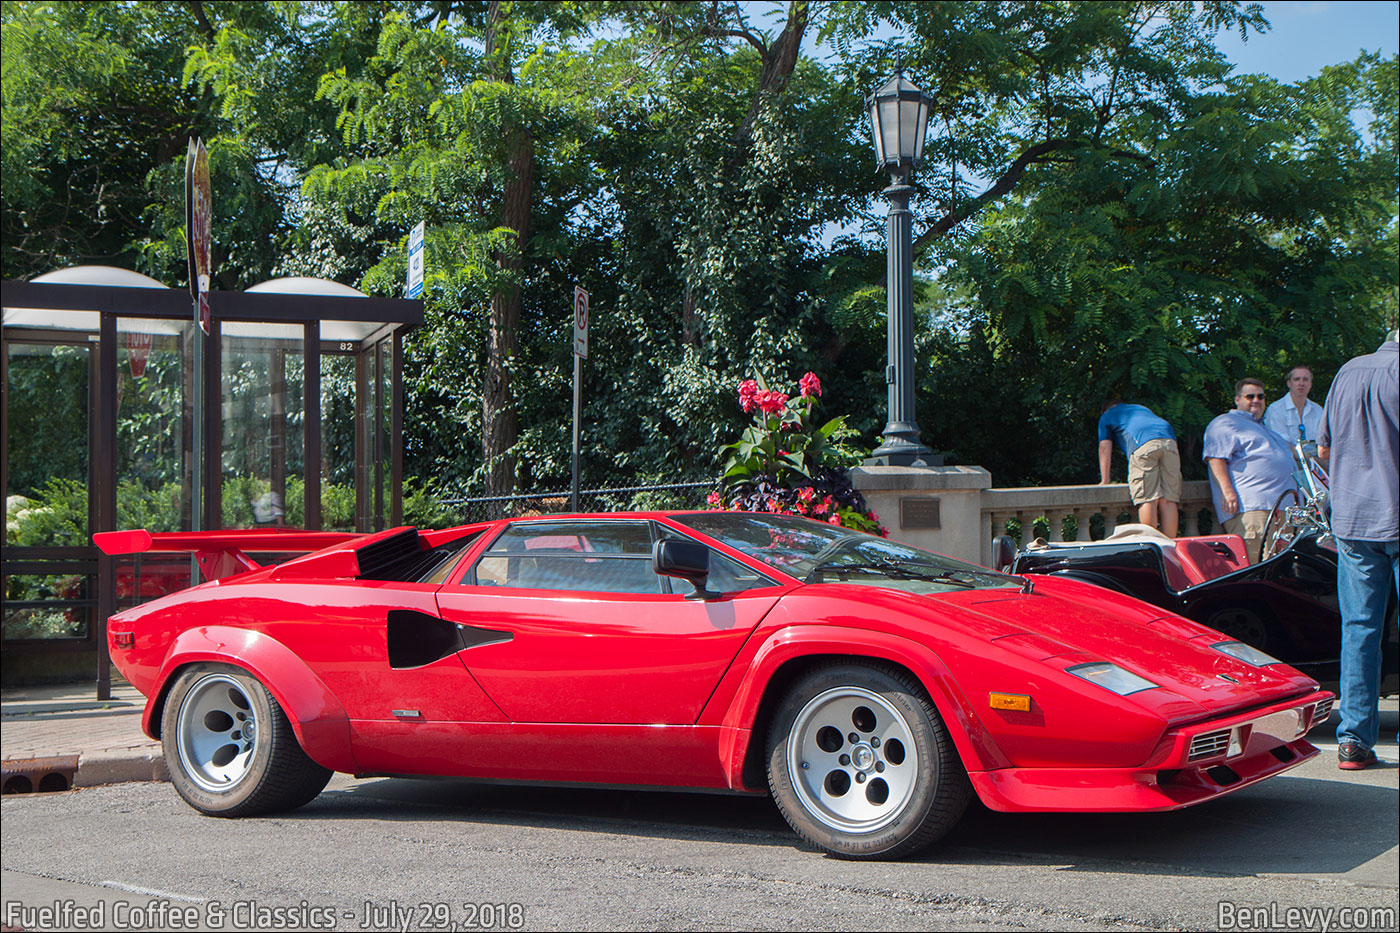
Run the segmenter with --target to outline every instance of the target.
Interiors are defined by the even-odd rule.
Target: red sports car
[[[148,698],[143,728],[162,741],[175,788],[207,815],[242,816],[297,807],[316,797],[335,770],[361,775],[449,775],[497,781],[624,784],[770,794],[800,836],[840,857],[884,859],[906,855],[936,840],[955,824],[973,795],[1001,811],[1152,811],[1194,805],[1287,770],[1318,754],[1303,735],[1328,714],[1333,698],[1312,680],[1256,649],[1146,603],[1073,580],[1000,574],[884,539],[789,516],[714,511],[563,516],[499,521],[443,530],[309,537],[302,545],[330,547],[261,568],[245,555],[267,542],[260,532],[98,535],[106,553],[189,549],[217,579],[112,616],[107,633],[116,666]]]

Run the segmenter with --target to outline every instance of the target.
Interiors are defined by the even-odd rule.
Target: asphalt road
[[[1021,816],[992,813],[975,805],[949,839],[917,860],[900,863],[845,863],[802,848],[768,799],[622,791],[489,787],[461,782],[338,778],[315,802],[288,816],[230,821],[203,818],[187,807],[168,784],[124,784],[53,795],[7,796],[2,803],[3,920],[7,928],[100,928],[211,929],[694,929],[1125,930],[1148,929],[1396,929],[1400,779],[1393,740],[1378,749],[1391,764],[1363,772],[1337,772],[1334,748],[1316,737],[1324,755],[1287,775],[1187,811],[1147,815]],[[1394,714],[1385,719],[1387,735],[1395,737]]]

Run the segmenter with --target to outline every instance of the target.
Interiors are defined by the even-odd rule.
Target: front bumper
[[[1326,718],[1335,695],[1325,691],[1317,692],[1250,711],[1168,730],[1146,763],[1132,768],[1010,768],[968,773],[981,802],[993,810],[1012,812],[1139,812],[1181,809],[1243,788],[1298,766],[1319,753],[1305,738],[1307,731]]]

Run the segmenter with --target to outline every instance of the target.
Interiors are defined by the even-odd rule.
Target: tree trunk
[[[491,496],[508,495],[515,491],[515,463],[510,451],[518,439],[518,418],[512,390],[512,368],[517,354],[521,302],[520,283],[523,279],[524,253],[529,233],[533,171],[533,140],[528,128],[519,124],[505,128],[510,176],[503,193],[500,225],[514,232],[514,249],[496,251],[496,267],[506,274],[491,299],[486,363],[482,395],[482,449],[486,472],[486,493]],[[492,2],[488,14],[487,56],[496,53],[496,26],[502,15],[499,2]],[[513,84],[508,49],[502,49],[497,71],[498,80]],[[504,507],[489,510],[493,518],[504,514]]]

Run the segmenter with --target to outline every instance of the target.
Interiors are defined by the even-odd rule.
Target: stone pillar
[[[984,527],[980,493],[991,486],[991,474],[979,466],[918,467],[865,465],[850,469],[850,478],[884,526],[889,529],[891,539],[917,546],[964,561],[978,563],[982,561]]]

